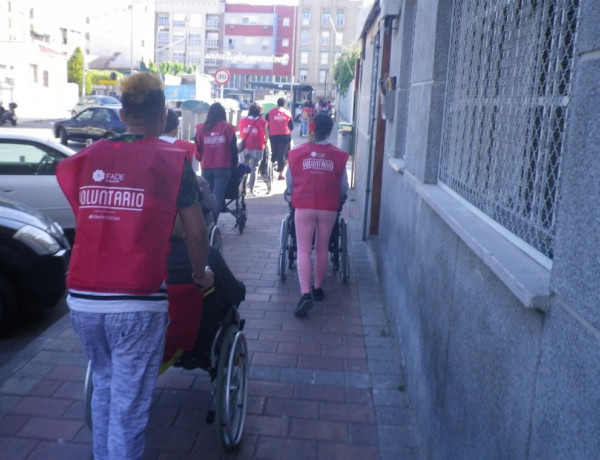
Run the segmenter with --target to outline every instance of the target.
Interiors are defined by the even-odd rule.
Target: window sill
[[[394,171],[400,174],[403,174],[405,169],[405,160],[403,159],[395,158],[391,158],[388,163]]]
[[[550,287],[550,266],[545,266],[504,235],[499,230],[472,211],[459,199],[454,196],[439,185],[419,184],[415,187],[417,192],[458,236],[490,269],[503,283],[522,303],[527,308],[537,309],[547,313],[549,307]]]

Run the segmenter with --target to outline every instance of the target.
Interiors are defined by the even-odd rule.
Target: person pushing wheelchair
[[[294,216],[298,259],[297,264],[301,296],[294,313],[298,317],[305,317],[315,301],[322,301],[326,296],[322,285],[326,273],[328,261],[328,246],[331,232],[336,221],[337,213],[344,201],[349,187],[346,169],[349,154],[326,141],[331,133],[333,126],[332,118],[324,114],[320,114],[308,123],[308,141],[291,150],[288,157],[288,169],[286,175],[287,194],[291,196],[291,205],[294,210]],[[315,255],[314,264],[314,283],[311,287],[312,270],[311,265],[311,256],[313,245],[313,234]]]

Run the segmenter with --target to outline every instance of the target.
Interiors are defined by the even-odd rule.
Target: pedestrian
[[[237,168],[238,160],[238,154],[236,132],[236,128],[226,121],[226,115],[224,107],[216,101],[209,108],[205,122],[197,125],[196,130],[195,140],[201,165],[201,175],[207,180],[218,203],[222,206],[233,169]],[[215,213],[215,224],[218,219],[221,208]]]
[[[106,140],[100,140],[61,162],[57,167],[57,179],[76,216],[77,229],[67,277],[68,297],[72,325],[80,338],[93,372],[93,394],[91,403],[93,456],[97,460],[140,459],[144,456],[145,433],[154,391],[163,355],[168,317],[168,302],[166,290],[168,242],[176,215],[180,218],[186,235],[195,284],[204,289],[213,285],[213,275],[206,267],[210,246],[200,206],[199,192],[191,166],[184,151],[159,139],[165,123],[165,99],[161,79],[149,73],[137,73],[121,81],[122,101],[121,117],[127,126],[125,134]]]
[[[307,137],[308,133],[308,125],[309,121],[314,115],[314,107],[311,101],[308,98],[304,103],[302,108],[300,117],[301,119],[301,126],[300,137]]]
[[[199,163],[197,149],[195,143],[190,142],[183,139],[178,139],[179,129],[179,118],[176,112],[172,109],[168,109],[164,130],[160,138],[185,150],[195,173],[198,169]],[[207,181],[202,176],[195,175],[198,184],[202,200],[203,214],[207,225],[214,222],[214,213],[220,208],[213,194]]]
[[[250,167],[252,171],[249,178],[248,187],[249,196],[254,196],[254,188],[256,177],[256,170],[263,157],[263,154],[266,148],[266,143],[269,137],[269,131],[267,125],[267,121],[261,117],[263,108],[258,103],[254,102],[250,106],[248,112],[248,116],[240,119],[238,123],[238,129],[242,140],[244,144],[244,148],[240,155],[240,160]]]
[[[330,236],[336,220],[337,214],[345,200],[348,187],[346,168],[348,153],[332,145],[326,140],[330,135],[333,125],[332,118],[324,114],[319,114],[309,122],[308,141],[289,151],[289,166],[286,175],[287,193],[291,195],[291,205],[294,210],[294,215],[298,260],[298,269],[301,297],[295,310],[295,316],[304,317],[313,306],[313,301],[322,301],[325,296],[323,284],[328,262],[328,247]],[[311,288],[311,256],[313,245],[315,250],[314,265],[314,283]]]
[[[167,115],[164,130],[160,138],[174,144],[183,149],[188,153],[188,158],[192,165],[192,170],[197,171],[199,165],[198,154],[196,146],[194,143],[179,138],[179,118],[174,109],[167,109]]]
[[[277,100],[277,106],[269,111],[265,117],[268,122],[269,137],[273,162],[277,164],[276,171],[279,173],[278,180],[284,180],[283,171],[285,167],[285,162],[291,143],[291,133],[294,127],[293,122],[293,118],[291,112],[285,108],[285,98],[282,97]]]

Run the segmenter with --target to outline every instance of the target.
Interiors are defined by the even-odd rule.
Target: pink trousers
[[[321,287],[326,273],[328,261],[328,246],[331,232],[335,223],[337,212],[335,211],[304,209],[296,209],[294,214],[297,246],[298,262],[298,271],[301,294],[310,293],[311,277],[311,256],[313,244],[313,235],[315,235],[314,246],[315,253],[314,270],[314,285],[316,289]]]

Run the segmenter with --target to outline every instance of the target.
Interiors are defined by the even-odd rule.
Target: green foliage
[[[155,73],[163,75],[172,75],[176,76],[184,74],[192,74],[196,73],[197,67],[196,65],[185,65],[181,63],[177,62],[170,62],[164,61],[157,65],[154,62],[150,61],[148,67],[150,73]]]
[[[72,55],[69,59],[67,63],[67,76],[68,82],[78,84],[79,88],[79,95],[82,95],[82,82],[84,67],[84,58],[81,50],[78,46],[74,51]]]
[[[359,47],[355,45],[345,48],[333,66],[333,79],[338,88],[338,93],[341,97],[346,95],[354,78],[354,74],[355,64],[360,55],[361,52]]]
[[[123,76],[121,73],[112,71],[96,70],[89,70],[87,74],[90,78],[93,85],[100,85],[99,81],[106,80],[112,80],[111,76],[114,72],[117,76],[116,81],[120,80]]]

